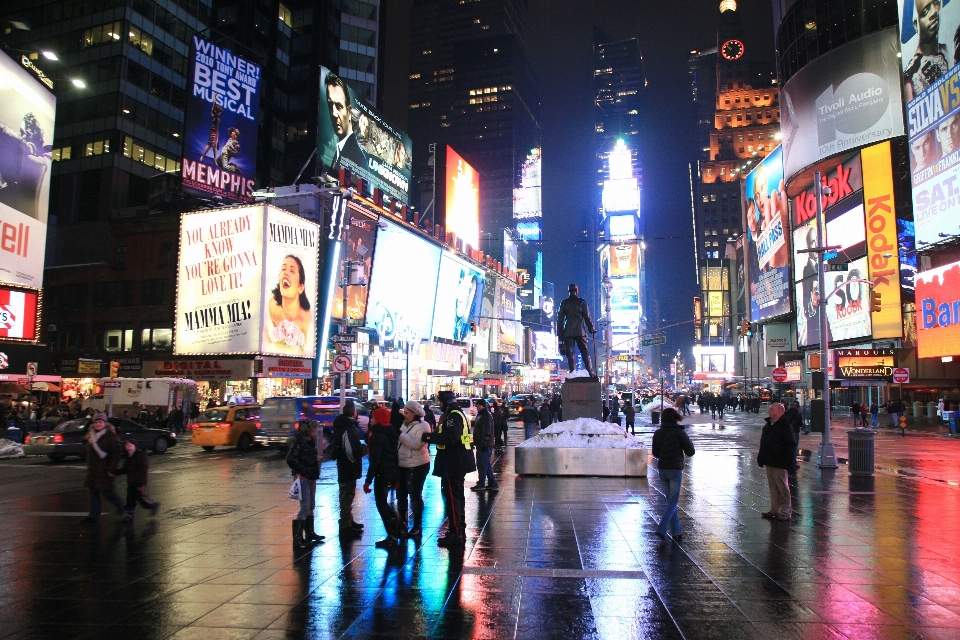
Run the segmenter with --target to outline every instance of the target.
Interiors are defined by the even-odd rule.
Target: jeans
[[[899,414],[897,413],[892,413],[888,415],[890,415],[890,419],[891,423],[890,426],[895,427],[899,426]]]
[[[680,494],[682,477],[682,470],[660,469],[659,474],[661,485],[667,501],[667,504],[657,530],[662,535],[666,535],[668,526],[672,529],[671,534],[678,535],[682,533],[678,513],[678,502]]]
[[[388,535],[395,535],[395,532],[391,530],[390,521],[397,519],[397,514],[390,505],[388,501],[388,493],[393,483],[393,480],[386,480],[379,476],[374,478],[373,487],[373,492],[377,509]]]
[[[492,453],[490,447],[478,447],[476,451],[476,456],[477,470],[479,479],[477,485],[481,487],[487,486],[487,482],[489,479],[489,486],[494,487],[498,486],[497,481],[492,471],[491,458]]]
[[[788,480],[788,470],[769,466],[765,467],[771,499],[771,504],[770,513],[777,517],[788,519],[792,517],[792,510],[791,497]]]
[[[90,509],[88,517],[98,519],[101,515],[102,511],[101,500],[101,494],[112,504],[116,506],[118,510],[124,509],[125,505],[124,500],[112,489],[103,491],[92,488],[89,488],[90,500]]]
[[[300,483],[301,492],[300,509],[295,518],[297,520],[304,520],[313,519],[315,506],[315,499],[317,480],[309,480],[301,478]]]
[[[340,481],[339,486],[340,527],[350,526],[353,522],[352,511],[352,504],[355,498],[356,488],[356,480]]]
[[[140,487],[128,485],[126,495],[126,503],[124,507],[128,514],[132,515],[138,502],[143,508],[154,509],[157,503],[147,497],[146,486]]]
[[[429,472],[429,463],[411,468],[400,468],[401,475],[399,488],[397,492],[397,505],[401,523],[407,523],[408,505],[408,499],[412,507],[414,526],[421,526],[424,507],[422,492],[426,477]]]
[[[873,427],[877,427],[879,426],[878,415],[879,414],[873,413],[871,415],[872,421],[872,425]]]
[[[530,439],[533,435],[533,430],[536,423],[530,422],[524,422],[524,440]]]

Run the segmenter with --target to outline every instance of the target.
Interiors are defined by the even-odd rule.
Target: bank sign
[[[892,380],[892,374],[895,367],[894,349],[833,349],[834,365],[832,379],[841,380],[867,380],[888,381]]]
[[[916,274],[916,323],[918,350],[918,357],[927,358],[960,355],[960,261],[945,266]]]

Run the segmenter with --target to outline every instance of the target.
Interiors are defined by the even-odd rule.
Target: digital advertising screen
[[[514,354],[517,348],[516,326],[520,324],[517,320],[517,312],[516,289],[507,285],[501,279],[497,279],[496,288],[496,321],[492,347],[493,351],[505,354]]]
[[[826,211],[825,215],[826,221],[826,238],[828,246],[840,247],[836,250],[837,259],[842,260],[861,256],[866,253],[866,233],[863,202],[860,197],[855,196]],[[830,254],[825,254],[829,260]]]
[[[251,202],[255,179],[259,100],[262,87],[261,67],[195,34],[191,42],[189,75],[181,172],[183,189],[203,197],[221,198],[227,202]]]
[[[832,272],[825,274],[826,293],[839,289],[827,302],[826,310],[830,342],[863,338],[871,336],[870,287],[865,283],[851,282],[852,279],[868,279],[868,258],[864,256],[851,262],[847,272]],[[797,282],[798,310],[797,318],[798,342],[801,347],[820,343],[818,302],[820,294],[816,276]]]
[[[473,341],[475,345],[474,352],[475,361],[480,360],[478,366],[485,366],[489,369],[489,358],[492,347],[492,342],[495,330],[497,314],[496,307],[496,276],[488,275],[485,283],[479,316],[475,320],[477,328],[477,333]]]
[[[412,141],[406,133],[392,126],[352,89],[345,80],[325,67],[320,67],[321,104],[326,106],[319,118],[317,147],[318,163],[322,170],[334,176],[341,166],[402,204],[408,204],[412,165]]]
[[[517,220],[536,218],[540,218],[542,214],[541,169],[541,152],[540,148],[535,148],[527,156],[521,168],[520,179],[520,185],[513,190],[513,217]]]
[[[750,281],[750,317],[753,322],[761,321],[790,312],[790,255],[789,228],[782,159],[782,147],[778,146],[751,171],[744,180],[744,202],[745,228],[747,236],[747,271]]]
[[[918,273],[916,279],[916,314],[917,356],[921,358],[928,358],[960,355],[960,261],[941,267]]]
[[[0,244],[0,281],[35,288],[42,287],[48,213],[56,98],[38,79],[4,52],[0,51],[0,229],[2,233]]]
[[[853,40],[822,55],[803,67],[782,86],[780,96],[780,106],[784,173],[790,178],[824,158],[905,134],[901,102],[901,75],[897,55],[900,49],[895,28],[889,28]]]
[[[367,304],[366,326],[377,331],[382,341],[418,345],[420,341],[431,337],[436,286],[440,266],[441,248],[399,225],[382,219],[382,226],[378,232]]]
[[[639,257],[637,244],[625,244],[612,247],[612,259],[610,267],[610,277],[631,276],[639,273]]]
[[[704,379],[721,379],[733,375],[735,365],[734,346],[720,346],[694,345],[693,352],[695,367],[694,378],[699,380]]]
[[[445,181],[445,230],[451,232],[475,249],[479,247],[479,218],[480,178],[479,173],[450,146],[446,146]]]
[[[479,315],[485,282],[485,276],[480,269],[445,251],[441,256],[433,323],[433,336],[458,341],[465,341],[470,333],[470,325],[476,315]]]
[[[10,288],[0,286],[0,338],[27,341],[37,341],[39,337],[39,295],[37,291]]]
[[[370,278],[371,278],[378,226],[377,220],[352,209],[350,214],[349,261],[360,266],[363,275],[367,281],[367,285],[348,285],[347,291],[348,326],[364,326],[365,322]],[[342,278],[338,278],[332,303],[332,319],[337,321],[343,317],[343,288],[340,283]]]

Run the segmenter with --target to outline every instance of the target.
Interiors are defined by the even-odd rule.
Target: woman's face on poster
[[[279,277],[279,287],[281,292],[281,296],[286,300],[297,299],[304,290],[304,283],[300,281],[300,276],[299,267],[296,261],[290,257],[286,257],[282,264]]]

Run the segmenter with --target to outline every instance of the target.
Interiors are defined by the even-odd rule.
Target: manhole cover
[[[232,505],[205,504],[183,508],[174,512],[175,517],[192,518],[203,518],[227,515],[237,511],[239,507]]]

